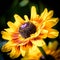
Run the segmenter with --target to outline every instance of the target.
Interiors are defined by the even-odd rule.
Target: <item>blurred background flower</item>
[[[39,12],[39,14],[45,9],[43,8],[48,8],[50,10],[54,10],[54,17],[56,17],[60,18],[60,10],[59,6],[60,6],[59,0],[0,0],[0,31],[4,30],[3,29],[8,27],[6,23],[9,21],[15,22],[14,21],[13,15],[16,13],[19,14],[23,19],[23,17],[25,14],[29,16],[30,16],[30,9],[32,5],[36,6],[38,14]],[[4,60],[2,59],[6,60],[10,60],[9,59],[11,60],[7,54],[6,53],[2,53],[0,50],[1,53],[0,52],[0,57],[1,59],[0,60]],[[49,40],[50,41],[52,41],[57,40],[60,44],[60,35],[58,37],[52,40],[53,39],[47,39],[49,38],[45,39],[45,41],[48,45]],[[0,36],[0,48],[1,50],[2,45],[6,43],[8,41],[4,41],[1,37],[1,33]],[[60,27],[59,29],[60,25],[60,20],[57,25],[52,28],[54,28],[58,30],[59,31],[60,31]],[[22,57],[20,56],[20,57],[16,59],[14,60],[18,60]],[[59,43],[58,47],[60,47],[60,45]],[[39,9],[39,10],[38,11],[38,9]]]

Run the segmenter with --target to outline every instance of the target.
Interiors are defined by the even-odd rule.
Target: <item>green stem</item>
[[[38,47],[44,57],[46,57],[47,56],[45,52],[42,47]]]

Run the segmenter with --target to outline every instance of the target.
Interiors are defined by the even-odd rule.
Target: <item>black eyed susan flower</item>
[[[4,52],[9,52],[9,51],[11,52],[7,54],[9,54],[11,58],[16,58],[20,56],[21,53],[23,57],[24,56],[25,56],[26,51],[29,50],[29,53],[28,53],[30,56],[39,55],[40,52],[38,48],[36,47],[39,46],[44,46],[45,45],[45,41],[44,43],[43,38],[48,38],[46,37],[52,38],[56,38],[58,36],[59,32],[55,29],[51,28],[56,25],[59,19],[57,18],[52,18],[53,14],[53,10],[51,10],[48,12],[47,8],[45,8],[41,15],[39,15],[37,14],[35,6],[32,6],[31,11],[31,15],[30,20],[27,15],[24,15],[25,20],[20,17],[20,16],[16,14],[14,15],[15,21],[13,24],[11,21],[8,21],[7,26],[8,24],[9,28],[3,30],[6,30],[1,32],[3,40],[4,39],[9,41],[4,45],[3,46],[1,50]]]
[[[46,57],[42,56],[41,55],[40,59],[37,60],[60,60],[60,49],[57,50],[53,51],[51,51],[49,52]]]
[[[53,42],[49,42],[48,46],[44,46],[43,48],[47,55],[47,58],[43,57],[45,58],[42,57],[44,56],[40,57],[40,60],[45,60],[43,59],[52,60],[60,60],[60,48],[57,49],[58,43],[59,42],[55,41]]]

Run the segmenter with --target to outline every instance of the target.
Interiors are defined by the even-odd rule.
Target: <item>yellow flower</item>
[[[35,55],[40,53],[39,49],[35,46],[44,46],[45,45],[45,41],[44,43],[43,38],[49,37],[50,38],[56,38],[57,37],[59,32],[56,30],[52,28],[52,27],[56,25],[58,21],[58,18],[52,18],[53,14],[53,10],[52,10],[48,12],[47,8],[46,7],[41,15],[39,15],[37,14],[35,6],[32,6],[31,11],[31,15],[30,20],[27,15],[24,15],[24,18],[26,19],[22,19],[19,15],[16,14],[14,15],[15,21],[13,24],[11,21],[8,21],[7,26],[8,24],[9,28],[3,30],[6,30],[1,32],[2,36],[3,39],[10,40],[4,45],[3,46],[1,50],[4,52],[9,52],[10,51],[9,55],[10,55],[11,58],[16,58],[20,56],[21,53],[23,57],[28,49],[29,51],[29,55]]]
[[[60,48],[57,49],[58,45],[58,42],[56,41],[52,42],[49,42],[48,46],[45,45],[43,48],[46,53],[46,54],[51,56],[56,60],[60,60]]]
[[[47,56],[48,56],[47,60],[52,60],[55,59],[55,60],[60,60],[60,48],[59,49],[57,49],[58,43],[57,41],[54,41],[54,42],[49,42],[49,44],[48,45],[45,45],[42,47],[44,50]],[[29,56],[28,51],[27,52],[26,55],[21,60],[46,60],[42,53],[40,52],[40,54],[39,55],[35,55],[35,56]],[[52,59],[53,58],[53,59]]]

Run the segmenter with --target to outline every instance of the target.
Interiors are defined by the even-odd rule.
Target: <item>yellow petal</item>
[[[47,16],[43,18],[46,20],[50,19],[53,15],[53,10],[50,10],[47,15]]]
[[[32,45],[31,47],[27,46],[29,47],[25,47],[25,50],[24,47],[21,47],[20,52],[21,50],[22,56],[26,57],[27,55],[29,59],[32,58],[36,57],[37,56],[38,56],[39,52],[39,49],[35,46]],[[38,54],[36,55],[34,54]],[[36,51],[36,52],[35,53],[35,51]],[[25,59],[26,59],[26,58],[25,57]]]
[[[50,29],[48,35],[49,38],[56,38],[59,34],[59,32],[58,31],[54,29]]]
[[[40,55],[40,51],[37,46],[33,45],[29,50],[29,51],[28,55],[32,57]]]
[[[46,22],[45,27],[46,27],[50,28],[54,26],[58,23],[59,19],[57,18],[53,18],[47,21]]]
[[[58,45],[58,42],[56,41],[52,42],[49,42],[48,47],[48,48],[52,50],[56,50]]]
[[[28,22],[29,20],[28,16],[26,15],[24,15],[25,21]]]
[[[14,46],[9,54],[12,59],[16,58],[20,56],[20,47],[18,46]]]
[[[47,35],[49,34],[46,33],[44,34],[40,34],[39,37],[41,38],[45,38],[43,39],[47,38]]]
[[[41,34],[49,33],[48,32],[48,30],[44,29],[42,29]]]
[[[9,40],[13,39],[11,37],[11,34],[7,32],[3,31],[1,31],[2,37],[4,39]]]
[[[6,28],[8,29],[4,29],[5,31],[9,33],[13,32],[15,31],[11,28]]]
[[[22,56],[25,56],[25,53],[28,51],[26,50],[30,50],[28,49],[32,47],[32,43],[30,42],[29,41],[26,45],[20,46],[20,49]]]
[[[39,36],[41,38],[46,38],[48,33],[48,30],[42,29],[42,30]]]
[[[23,22],[24,24],[24,20],[18,15],[16,14],[14,15],[15,21],[15,25],[18,26],[22,24]]]
[[[32,19],[36,18],[37,12],[36,11],[36,7],[34,6],[32,6],[31,11],[31,17]]]
[[[46,7],[43,12],[40,16],[41,19],[42,17],[44,21],[44,17],[47,15],[48,11]]]
[[[45,44],[44,40],[40,39],[41,40],[35,40],[31,42],[36,46],[44,46]]]
[[[33,45],[29,50],[29,52],[27,56],[26,57],[28,56],[28,59],[31,60],[39,60],[39,59],[42,55],[42,54],[38,48],[37,46]]]
[[[10,21],[7,23],[10,28],[14,31],[17,29],[15,25],[13,24],[15,23],[13,23]]]
[[[11,51],[12,47],[11,43],[12,44],[11,42],[7,42],[4,46],[3,44],[1,51],[2,49],[2,52],[7,52]]]
[[[25,56],[26,50],[24,50],[20,45],[20,49],[22,56]]]

